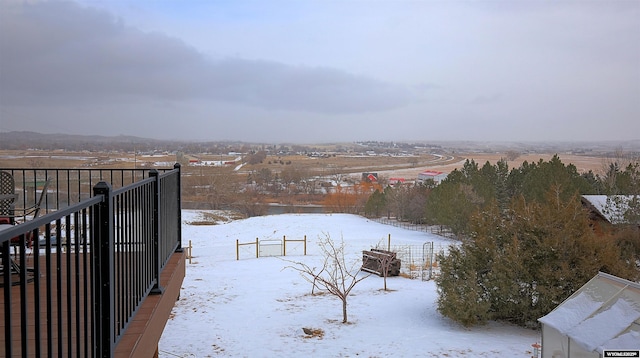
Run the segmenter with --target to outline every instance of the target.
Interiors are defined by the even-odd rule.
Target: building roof
[[[632,195],[582,195],[582,202],[591,208],[594,213],[612,224],[619,224],[627,222],[625,215],[626,211],[630,208],[630,202],[638,199]]]
[[[600,272],[570,297],[545,316],[539,319],[541,323],[554,328],[562,334],[569,337],[587,351],[602,354],[603,349],[613,348],[620,349],[637,349],[640,341],[640,284],[611,275]]]

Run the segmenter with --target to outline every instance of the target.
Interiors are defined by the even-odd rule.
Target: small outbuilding
[[[542,358],[602,358],[604,350],[640,350],[640,284],[611,275],[600,272],[562,303],[547,315],[539,319],[542,324]]]
[[[448,174],[438,171],[430,170],[426,170],[418,174],[418,176],[416,180],[418,183],[423,183],[427,181],[428,180],[433,180],[436,184],[440,184],[447,176]]]

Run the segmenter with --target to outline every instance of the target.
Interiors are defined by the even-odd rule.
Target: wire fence
[[[438,254],[447,255],[451,244],[428,242],[421,245],[391,245],[388,249],[396,253],[397,258],[401,260],[401,274],[414,279],[431,280],[439,274],[439,269]],[[395,218],[386,218],[375,218],[371,220],[384,224],[409,230],[418,231],[433,234],[451,239],[457,239],[457,236],[450,231],[447,227],[436,225],[417,224],[403,221],[399,221]]]
[[[424,281],[434,279],[439,273],[439,269],[438,254],[446,255],[449,251],[450,244],[437,244],[433,242],[426,242],[421,245],[391,245],[390,251],[396,252],[396,257],[401,260],[401,265],[400,272],[405,275],[413,279],[419,278]]]
[[[438,235],[444,237],[452,239],[457,239],[457,236],[448,228],[444,226],[440,225],[435,225],[417,224],[409,222],[400,221],[395,218],[383,218],[371,218],[371,220],[382,224],[389,225],[409,230],[424,232]]]

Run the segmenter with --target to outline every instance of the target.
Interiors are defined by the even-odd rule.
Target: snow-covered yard
[[[161,357],[207,357],[218,356],[241,357],[459,357],[531,357],[532,344],[539,341],[539,332],[499,323],[467,329],[441,316],[436,309],[437,294],[435,282],[397,277],[388,278],[389,291],[383,291],[383,279],[373,274],[354,288],[348,302],[349,324],[342,324],[342,301],[328,294],[311,296],[311,284],[304,280],[296,270],[285,268],[293,264],[278,257],[255,258],[255,246],[241,246],[241,260],[236,260],[236,241],[245,242],[267,239],[301,239],[306,234],[308,256],[301,256],[301,243],[289,243],[287,260],[303,261],[312,266],[321,264],[317,239],[328,234],[334,241],[345,240],[349,261],[361,261],[361,251],[385,242],[390,233],[394,244],[451,243],[447,239],[422,232],[410,231],[373,222],[358,216],[343,214],[292,214],[257,217],[213,225],[190,225],[201,218],[202,212],[184,210],[183,239],[185,247],[190,239],[193,246],[192,264],[187,263],[187,271],[181,295],[165,328],[159,347]],[[322,335],[308,337],[301,328],[321,329]]]

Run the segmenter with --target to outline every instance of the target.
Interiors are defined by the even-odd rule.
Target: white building
[[[429,179],[433,180],[436,184],[438,184],[447,177],[447,174],[439,171],[430,170],[426,170],[418,174],[418,176],[416,182],[419,183],[423,183]]]

